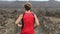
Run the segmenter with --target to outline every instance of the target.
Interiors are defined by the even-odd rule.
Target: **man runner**
[[[15,23],[17,26],[21,28],[21,34],[34,34],[34,27],[39,26],[39,21],[36,15],[37,14],[35,14],[32,12],[30,10],[32,6],[30,3],[26,3],[24,6],[26,11],[24,11],[26,12],[20,15],[19,16]],[[22,20],[22,25],[18,23]]]

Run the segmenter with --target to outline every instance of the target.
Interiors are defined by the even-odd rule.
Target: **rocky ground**
[[[40,26],[36,28],[35,29],[35,34],[60,34],[60,18],[59,14],[60,14],[57,9],[57,11],[55,10],[56,11],[53,10],[49,10],[52,8],[45,8],[47,9],[41,8],[36,8],[36,9],[35,11],[34,7],[32,11],[38,16],[40,22]],[[4,7],[4,9],[0,8],[0,34],[19,34],[20,32],[20,28],[18,28],[15,24],[15,22],[17,18],[20,14],[24,12],[25,11],[21,8],[22,9],[9,8],[5,9]]]

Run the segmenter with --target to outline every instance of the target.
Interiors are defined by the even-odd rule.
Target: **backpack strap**
[[[32,13],[33,17],[35,13],[33,11]],[[34,24],[35,22],[35,16],[34,18]]]
[[[22,23],[22,27],[21,28],[22,30],[24,26],[24,22],[22,17],[22,21],[21,19]],[[24,16],[25,12],[24,14],[23,12],[23,18]]]

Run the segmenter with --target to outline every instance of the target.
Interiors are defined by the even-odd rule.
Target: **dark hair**
[[[26,11],[27,9],[27,11],[31,9],[31,4],[29,3],[27,3],[24,5],[25,9]]]

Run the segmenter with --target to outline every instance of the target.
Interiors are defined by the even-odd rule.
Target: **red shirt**
[[[34,33],[34,16],[32,12],[28,13],[24,13],[23,20],[24,22],[24,26],[22,30],[21,29],[21,33],[27,32],[31,32]]]

